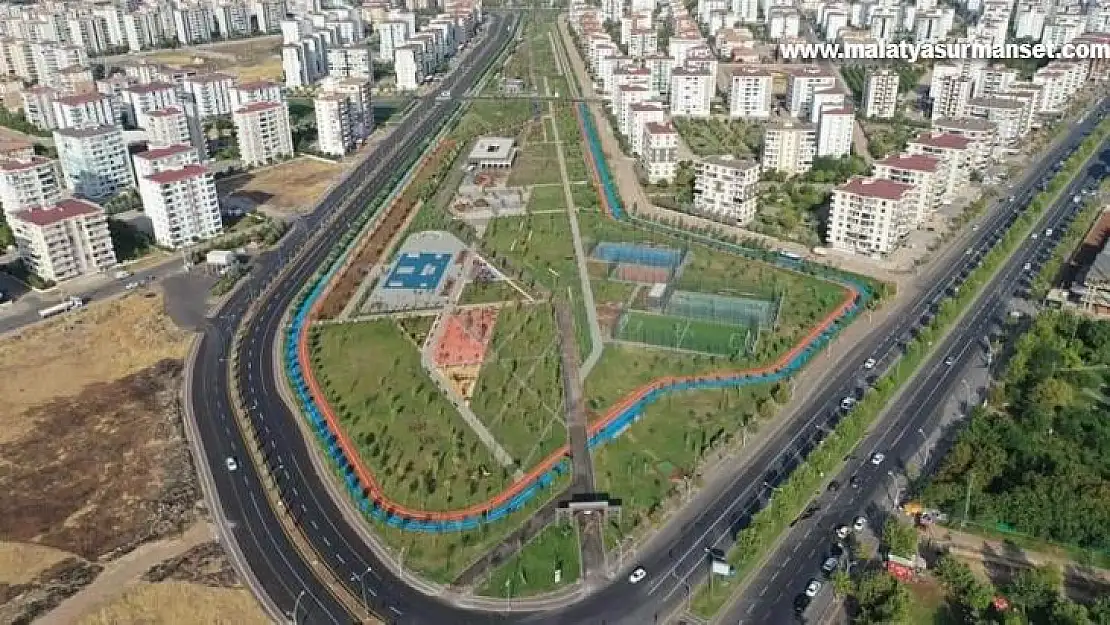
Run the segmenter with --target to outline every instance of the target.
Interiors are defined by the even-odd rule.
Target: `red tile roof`
[[[85,215],[90,215],[103,212],[101,207],[94,203],[83,200],[69,198],[60,200],[51,206],[37,208],[16,212],[13,218],[39,226],[48,226],[69,219]]]
[[[209,170],[205,166],[193,164],[178,169],[159,172],[145,177],[149,180],[158,184],[170,184],[207,174]]]
[[[182,108],[177,106],[169,106],[164,108],[154,110],[147,113],[148,116],[153,117],[165,117],[184,114]]]
[[[156,82],[151,83],[132,85],[124,88],[124,90],[135,93],[149,93],[161,90],[173,90],[174,86],[168,83]]]
[[[880,161],[876,164],[888,166],[899,169],[934,172],[938,169],[940,162],[938,158],[926,155],[894,155]]]
[[[913,189],[913,185],[882,179],[856,177],[838,188],[837,190],[861,196],[896,201],[902,199],[905,194]]]
[[[55,98],[55,101],[65,105],[73,106],[77,106],[93,102],[99,102],[107,97],[102,94],[93,92],[95,93],[86,93],[70,95]]]
[[[0,159],[0,170],[7,171],[18,171],[38,166],[50,162],[50,159],[38,156],[34,156],[29,159]]]
[[[966,149],[971,143],[971,139],[961,136],[949,133],[931,133],[927,132],[919,135],[913,142],[934,147],[950,149]]]
[[[283,106],[283,103],[270,101],[260,101],[258,102],[253,102],[245,105],[236,110],[237,113],[251,113],[274,109],[280,106]]]
[[[136,158],[141,158],[145,160],[154,160],[187,152],[193,149],[191,146],[184,144],[177,144],[164,147],[150,149],[135,155]]]
[[[677,131],[674,126],[669,123],[650,122],[646,124],[647,131],[652,134],[677,134]]]

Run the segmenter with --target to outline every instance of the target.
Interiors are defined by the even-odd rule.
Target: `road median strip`
[[[890,371],[881,377],[858,404],[843,418],[823,444],[814,449],[777,490],[774,498],[762,509],[753,515],[749,524],[737,534],[736,542],[725,558],[736,568],[736,576],[725,582],[700,583],[691,597],[691,612],[704,618],[711,618],[744,590],[747,575],[771,554],[790,520],[801,514],[827,474],[838,472],[845,464],[842,458],[857,446],[905,383],[911,379],[948,333],[978,298],[983,287],[990,282],[1031,233],[1046,210],[1056,202],[1074,179],[1081,174],[1083,166],[1110,132],[1110,119],[1101,123],[1068,160],[1046,190],[1033,197],[1028,206],[984,257],[980,265],[968,274],[962,289],[941,304],[931,322],[922,328]]]

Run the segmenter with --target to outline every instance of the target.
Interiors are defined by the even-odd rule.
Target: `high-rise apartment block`
[[[134,180],[122,131],[116,126],[100,126],[96,127],[60,129],[54,131],[53,137],[66,187],[77,195],[96,201],[109,199],[121,191],[133,185]]]
[[[255,102],[236,109],[233,114],[233,121],[237,134],[240,159],[246,167],[271,163],[279,159],[292,156],[294,152],[288,109],[284,102]]]
[[[60,282],[83,275],[101,272],[115,266],[117,262],[106,218],[102,209],[94,203],[68,197],[33,209],[19,211],[7,216],[22,261],[30,272],[47,281]]]

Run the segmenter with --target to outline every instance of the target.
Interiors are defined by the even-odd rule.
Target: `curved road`
[[[317,443],[303,439],[297,419],[278,393],[272,347],[281,332],[284,313],[358,213],[393,175],[392,165],[416,154],[424,137],[431,136],[459,105],[459,99],[509,38],[517,18],[491,15],[485,37],[470,60],[440,86],[455,96],[449,101],[421,100],[389,149],[371,155],[317,210],[292,229],[278,249],[260,259],[246,282],[219,310],[198,344],[186,391],[203,449],[200,471],[217,493],[217,517],[223,517],[231,529],[232,557],[249,572],[248,581],[265,602],[299,623],[348,623],[356,620],[316,574],[282,529],[278,514],[269,507],[259,472],[248,460],[248,443],[232,418],[226,362],[235,330],[252,302],[258,307],[245,330],[237,376],[251,418],[262,437],[266,460],[278,478],[284,503],[321,562],[353,596],[361,596],[364,587],[373,612],[391,622],[432,625],[494,623],[640,624],[656,622],[682,601],[689,587],[706,576],[705,546],[726,547],[765,479],[775,484],[797,461],[797,456],[815,444],[815,437],[841,396],[863,391],[857,375],[863,360],[873,355],[884,361],[897,350],[899,341],[974,258],[960,256],[931,276],[932,288],[905,314],[893,317],[845,356],[845,365],[821,384],[797,419],[785,425],[747,464],[715,480],[665,527],[638,561],[650,572],[647,579],[634,587],[620,579],[573,605],[546,613],[492,613],[464,610],[422,593],[394,575],[364,542],[347,520],[312,467],[309,446]],[[973,238],[973,247],[986,243],[1009,212],[997,211]],[[223,468],[226,456],[241,458],[240,468],[232,473]],[[265,300],[256,302],[264,285],[276,280]],[[1059,151],[1075,147],[1065,142],[1047,162],[1059,160]],[[1020,188],[1019,197],[1029,195],[1032,178]],[[1070,138],[1077,138],[1083,126],[1076,126]],[[353,198],[339,207],[336,198]]]

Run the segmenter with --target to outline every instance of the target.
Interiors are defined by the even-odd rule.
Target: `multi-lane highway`
[[[228,530],[233,559],[271,611],[303,623],[343,623],[357,619],[333,594],[327,579],[317,578],[321,566],[354,597],[365,595],[375,614],[396,623],[458,624],[499,622],[600,624],[656,622],[682,601],[688,588],[704,577],[708,569],[703,549],[707,546],[725,547],[767,478],[774,483],[795,464],[798,450],[813,444],[813,437],[839,399],[861,387],[856,370],[866,357],[893,354],[899,341],[964,269],[961,261],[938,271],[929,281],[933,286],[910,310],[875,329],[870,338],[847,352],[844,366],[817,388],[799,418],[782,428],[748,464],[716,479],[664,529],[637,561],[649,571],[647,579],[633,586],[622,577],[572,606],[541,614],[489,613],[461,610],[441,598],[427,596],[393,574],[366,544],[329,495],[310,458],[312,441],[303,440],[296,415],[280,398],[272,345],[281,336],[284,312],[358,214],[394,174],[459,106],[459,99],[510,36],[517,19],[492,15],[485,36],[468,61],[440,87],[453,95],[451,101],[427,97],[417,105],[389,148],[373,155],[314,212],[288,234],[278,250],[260,259],[248,281],[221,309],[197,346],[187,382],[187,402],[196,419],[190,424],[202,444],[201,476],[218,498],[217,521]],[[254,426],[260,432],[267,463],[276,473],[284,504],[281,512],[270,509],[258,469],[249,461],[248,442],[232,416],[227,360],[233,335],[251,303],[256,304],[245,328],[235,376]],[[290,513],[313,552],[307,561],[295,548],[279,519]],[[975,246],[984,245],[1006,217],[996,212],[972,238]],[[1074,148],[1083,128],[1077,127],[1060,150]],[[225,459],[231,455],[241,460],[237,471],[226,471]],[[1027,197],[1035,180],[1028,180],[1015,194]]]
[[[1072,199],[1082,189],[1098,185],[1104,165],[1091,162],[1046,212],[1034,231],[1041,234],[1035,239],[1029,238],[985,287],[963,321],[950,333],[897,400],[889,406],[889,418],[871,432],[839,475],[829,477],[844,487],[815,496],[813,504],[819,511],[808,519],[799,520],[784,538],[779,548],[769,556],[768,563],[750,582],[745,593],[720,620],[725,623],[790,623],[796,602],[811,579],[824,579],[819,568],[824,559],[832,555],[835,529],[841,525],[851,526],[855,517],[864,516],[876,533],[894,505],[901,478],[939,422],[944,398],[953,393],[969,392],[961,387],[965,369],[987,358],[986,339],[999,332],[1015,293],[1020,292],[1047,257],[1081,205]],[[814,617],[832,590],[826,586],[815,605],[803,613],[803,617]],[[1110,155],[1099,148],[1092,159],[1106,161]],[[869,461],[875,452],[886,457],[878,466]],[[1045,236],[1046,229],[1054,229],[1054,237]],[[1051,176],[1051,171],[1039,170],[1038,175]]]

